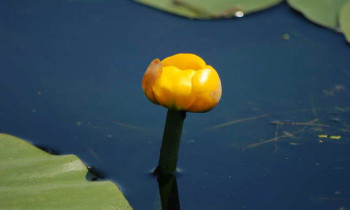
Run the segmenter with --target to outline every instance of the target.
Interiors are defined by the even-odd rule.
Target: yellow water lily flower
[[[144,92],[148,99],[152,102],[174,110],[194,112],[205,112],[210,110],[217,105],[221,97],[222,91],[221,82],[218,74],[212,66],[206,64],[204,60],[198,56],[193,54],[185,54],[181,53],[168,57],[161,61],[158,59],[153,60],[148,67],[144,75],[142,82],[142,87]]]

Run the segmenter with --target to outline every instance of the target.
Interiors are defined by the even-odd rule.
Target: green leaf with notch
[[[35,147],[29,143],[21,139],[5,134],[0,134],[0,209],[22,210],[60,209],[73,210],[121,210],[132,209],[125,197],[114,183],[110,181],[97,181],[93,182],[86,179],[88,171],[86,167],[76,155],[66,155],[58,156],[47,153]]]

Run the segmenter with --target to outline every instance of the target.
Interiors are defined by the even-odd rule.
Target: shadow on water
[[[48,147],[44,145],[36,144],[34,144],[35,146],[44,151],[50,154],[54,155],[58,155],[59,153],[58,151],[54,150],[53,149]]]
[[[97,181],[105,179],[105,174],[96,168],[95,167],[87,166],[88,168],[88,173],[86,175],[86,179],[90,181]]]

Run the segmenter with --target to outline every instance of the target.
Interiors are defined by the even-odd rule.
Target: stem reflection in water
[[[157,180],[158,182],[160,195],[162,207],[162,210],[181,210],[180,205],[178,192],[177,183],[175,175],[171,174],[168,174],[164,175],[158,176]]]

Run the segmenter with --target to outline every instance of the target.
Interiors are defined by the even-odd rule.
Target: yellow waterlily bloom
[[[142,82],[142,87],[144,92],[148,99],[152,102],[174,110],[194,112],[205,112],[210,110],[217,105],[221,97],[222,91],[221,82],[218,74],[214,68],[206,64],[204,60],[198,56],[193,54],[183,54],[181,53],[168,57],[161,61],[158,59],[153,60],[145,72]]]

